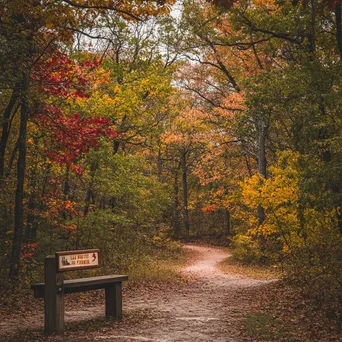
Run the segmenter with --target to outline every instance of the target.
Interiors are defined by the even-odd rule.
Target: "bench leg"
[[[105,302],[106,318],[113,318],[118,319],[116,320],[122,319],[122,284],[120,281],[119,283],[115,283],[107,286],[105,289]]]
[[[51,335],[55,334],[59,335],[63,335],[64,331],[64,294],[63,290],[64,274],[60,272],[56,272],[56,261],[54,256],[48,256],[45,260],[45,280],[44,303],[44,329],[46,335]]]

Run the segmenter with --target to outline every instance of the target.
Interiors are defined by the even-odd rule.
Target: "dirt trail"
[[[183,341],[204,342],[213,341],[217,342],[244,341],[239,335],[238,327],[244,315],[248,310],[248,301],[251,294],[251,288],[271,282],[264,280],[256,280],[233,274],[225,274],[219,268],[217,264],[229,256],[227,249],[194,245],[186,245],[185,248],[189,250],[191,257],[189,264],[179,272],[184,276],[191,279],[190,283],[178,290],[171,287],[169,291],[147,291],[142,294],[130,294],[129,298],[124,297],[124,310],[127,315],[126,319],[119,323],[114,322],[112,327],[89,333],[85,336],[71,335],[62,341],[115,341],[119,342],[138,341],[169,342]],[[24,318],[0,321],[0,341],[2,329],[11,330],[15,327],[25,328],[25,326],[38,329],[42,327],[43,317],[42,313],[31,319]],[[79,310],[65,311],[65,317],[66,323],[103,316],[103,305]]]
[[[155,300],[144,303],[142,307],[146,305],[155,312],[155,317],[152,316],[149,323],[139,327],[140,334],[130,332],[129,337],[111,336],[98,336],[96,340],[136,341],[134,340],[162,342],[191,341],[197,342],[204,341],[226,342],[231,341],[240,341],[238,325],[248,308],[248,298],[244,297],[244,290],[270,282],[263,280],[255,280],[242,276],[224,273],[219,269],[218,264],[230,255],[225,249],[193,245],[184,246],[191,251],[193,256],[190,264],[181,271],[183,275],[192,278],[192,282],[180,293],[167,293]],[[134,303],[129,304],[134,308]]]

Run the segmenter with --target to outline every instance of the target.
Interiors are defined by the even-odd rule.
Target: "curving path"
[[[248,310],[248,301],[251,295],[250,291],[246,297],[246,290],[270,282],[263,280],[255,280],[236,275],[223,273],[218,267],[219,262],[230,256],[226,249],[193,245],[184,246],[192,253],[191,263],[180,272],[185,276],[191,278],[192,282],[179,292],[164,293],[156,298],[150,298],[140,303],[133,300],[128,301],[128,310],[148,309],[151,314],[140,324],[134,327],[129,327],[116,335],[96,336],[95,341],[141,341],[172,342],[181,341],[206,342],[213,341],[217,342],[244,341],[239,336],[239,324]]]
[[[54,341],[115,341],[119,342],[140,341],[167,342],[187,341],[200,342],[216,342],[245,341],[239,334],[239,327],[245,313],[249,311],[248,304],[249,300],[253,294],[254,288],[270,282],[265,280],[256,280],[234,274],[225,274],[219,269],[218,264],[230,255],[225,248],[210,247],[195,245],[187,245],[183,247],[190,251],[190,260],[187,266],[180,270],[182,276],[191,279],[188,284],[179,288],[172,287],[168,290],[149,289],[141,293],[130,294],[129,298],[124,297],[124,311],[127,317],[119,323],[115,322],[105,328],[88,332],[81,337],[79,333],[67,332],[68,338],[53,338]],[[2,333],[12,333],[19,327],[23,329],[42,329],[43,312],[30,318],[18,317],[14,320],[6,319],[0,323],[0,342]],[[103,305],[92,307],[66,310],[65,315],[66,323],[85,320],[103,316]]]

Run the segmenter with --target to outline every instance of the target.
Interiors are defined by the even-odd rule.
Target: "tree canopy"
[[[1,281],[22,284],[35,277],[45,255],[51,251],[84,248],[101,248],[113,254],[123,245],[130,254],[142,253],[138,245],[163,247],[172,238],[214,236],[234,247],[236,257],[246,263],[282,263],[285,276],[311,289],[312,295],[331,304],[331,310],[337,310],[341,303],[342,217],[341,211],[342,189],[341,116],[342,82],[342,1],[218,0],[185,0],[180,5],[179,15],[174,15],[172,9],[177,1],[71,0],[0,0],[0,105],[1,109],[0,166],[0,260],[3,265]]]

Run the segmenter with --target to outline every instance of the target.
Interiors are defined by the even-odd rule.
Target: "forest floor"
[[[113,341],[121,342],[136,341],[172,342],[181,341],[207,342],[252,341],[336,341],[340,340],[334,329],[328,326],[323,318],[310,311],[308,317],[305,302],[301,301],[279,281],[275,279],[257,279],[243,273],[227,272],[221,262],[230,256],[226,248],[198,245],[186,245],[185,248],[189,255],[188,263],[179,271],[184,281],[172,283],[153,283],[130,287],[124,293],[123,305],[124,309],[124,318],[120,322],[104,320],[104,300],[102,291],[96,291],[90,296],[86,293],[74,297],[70,296],[66,297],[65,319],[66,323],[66,331],[63,337],[46,337],[42,334],[43,322],[43,304],[40,299],[29,309],[24,309],[18,313],[0,311],[0,341],[12,342],[17,341]]]

